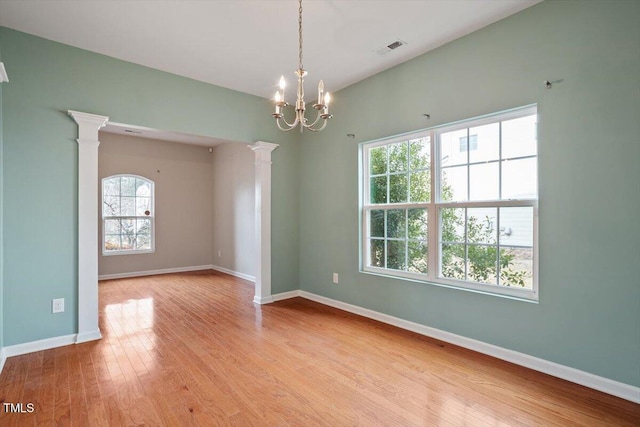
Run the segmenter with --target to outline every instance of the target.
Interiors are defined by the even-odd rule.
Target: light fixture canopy
[[[317,112],[317,116],[313,122],[309,124],[305,114],[304,87],[304,77],[308,74],[303,65],[303,43],[302,20],[302,0],[299,0],[299,64],[298,68],[295,72],[298,82],[296,103],[295,106],[295,120],[291,123],[287,122],[284,116],[283,109],[288,105],[285,100],[284,93],[286,82],[282,75],[279,82],[279,88],[276,92],[274,100],[275,102],[275,111],[272,115],[276,120],[278,128],[283,131],[289,131],[299,126],[301,132],[305,129],[316,132],[322,130],[326,127],[328,119],[333,118],[329,111],[329,104],[331,97],[329,93],[324,91],[324,84],[321,79],[318,85],[318,98],[317,103],[312,106]]]

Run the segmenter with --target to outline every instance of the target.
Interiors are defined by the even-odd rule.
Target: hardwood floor
[[[100,325],[104,338],[98,341],[9,358],[0,379],[0,397],[3,402],[34,404],[34,413],[7,413],[0,407],[0,425],[74,425],[147,425],[328,426],[361,425],[407,426],[414,425],[459,426],[580,425],[591,426],[640,426],[640,406],[602,393],[464,349],[299,298],[262,306],[252,304],[253,288],[251,283],[216,272],[199,272],[100,282]]]

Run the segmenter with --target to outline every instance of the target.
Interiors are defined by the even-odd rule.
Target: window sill
[[[131,255],[148,254],[155,253],[155,249],[150,249],[152,250],[127,250],[111,251],[107,251],[109,252],[102,251],[102,256],[110,256],[127,255]]]
[[[423,284],[430,285],[474,293],[524,302],[538,304],[539,293],[531,290],[522,290],[515,288],[507,288],[505,287],[499,288],[502,292],[491,291],[494,286],[471,283],[467,286],[456,284],[456,281],[446,282],[439,282],[423,279],[416,277],[410,277],[411,273],[405,276],[390,274],[384,270],[370,269],[360,269],[360,273],[366,274],[403,281],[408,281]]]

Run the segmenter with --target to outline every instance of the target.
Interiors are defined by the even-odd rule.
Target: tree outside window
[[[534,275],[535,218],[537,214],[537,117],[535,107],[495,117],[426,132],[405,139],[363,144],[364,163],[363,238],[363,270],[433,282],[478,287],[508,288],[534,292],[537,288]]]
[[[132,175],[117,175],[102,179],[103,254],[116,254],[150,252],[154,251],[154,182],[143,177]]]

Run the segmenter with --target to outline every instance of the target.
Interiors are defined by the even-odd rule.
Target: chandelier
[[[317,110],[317,116],[313,122],[309,124],[305,114],[304,87],[303,82],[307,72],[303,67],[303,42],[302,19],[302,0],[299,0],[299,61],[298,68],[295,72],[298,80],[297,95],[295,107],[295,119],[291,124],[284,119],[283,108],[289,105],[285,102],[284,91],[286,84],[284,76],[280,76],[279,89],[275,95],[275,111],[272,115],[276,120],[278,128],[283,131],[290,131],[299,125],[301,133],[305,128],[314,132],[323,130],[326,127],[328,119],[333,118],[329,111],[330,96],[329,92],[324,93],[324,84],[321,79],[318,85],[318,98],[317,103],[312,106]]]

